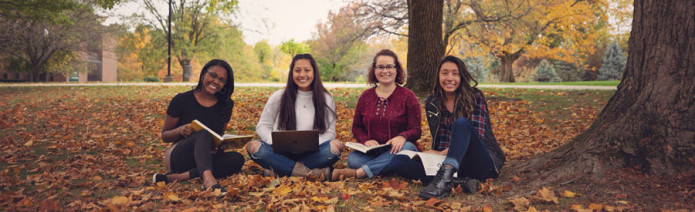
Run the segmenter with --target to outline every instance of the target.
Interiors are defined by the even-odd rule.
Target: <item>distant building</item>
[[[78,54],[80,60],[87,62],[89,71],[86,73],[78,73],[77,71],[73,71],[69,76],[65,76],[62,74],[49,72],[39,76],[39,82],[94,82],[98,81],[103,82],[110,82],[117,81],[117,57],[115,52],[116,40],[110,36],[103,35],[105,36],[101,36],[101,45],[97,46],[89,46],[87,51],[83,51]],[[31,81],[29,73],[21,72],[13,72],[0,69],[0,81],[11,81],[20,82]]]

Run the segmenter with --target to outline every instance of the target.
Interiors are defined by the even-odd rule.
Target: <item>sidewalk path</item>
[[[0,83],[0,87],[40,87],[63,86],[191,86],[191,87],[197,84],[192,82],[186,83],[179,82],[171,83],[147,83],[143,82],[129,83],[122,83],[118,82],[114,83],[101,83],[95,82],[97,83]],[[618,88],[614,86],[592,86],[570,85],[509,85],[487,84],[477,86],[481,88],[506,88],[529,89],[550,89],[573,90],[615,90]],[[365,88],[370,86],[364,84],[340,83],[324,83],[325,88]],[[284,87],[285,83],[235,83],[235,87]]]

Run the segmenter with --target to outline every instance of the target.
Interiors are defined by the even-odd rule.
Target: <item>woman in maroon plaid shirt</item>
[[[505,157],[496,140],[492,131],[486,101],[482,92],[476,88],[477,82],[468,71],[463,61],[455,56],[447,56],[440,62],[434,86],[434,92],[427,97],[425,105],[426,114],[433,140],[432,149],[426,152],[447,156],[435,176],[426,176],[424,168],[421,162],[413,160],[406,156],[398,155],[392,159],[390,166],[397,175],[412,179],[419,179],[429,184],[421,190],[419,196],[427,198],[448,196],[452,188],[460,185],[463,190],[469,193],[477,192],[479,182],[488,178],[496,178],[502,165],[505,161]],[[457,177],[452,176],[458,172]],[[476,82],[472,86],[471,82]]]

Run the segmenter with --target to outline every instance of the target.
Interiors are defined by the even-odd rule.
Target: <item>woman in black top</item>
[[[204,130],[196,132],[190,127],[190,123],[196,119],[220,135],[224,133],[225,127],[230,119],[234,103],[231,98],[234,88],[233,71],[229,64],[223,60],[214,59],[210,61],[202,68],[198,84],[193,90],[177,94],[169,104],[161,135],[163,142],[174,143],[167,149],[165,160],[167,164],[168,175],[154,174],[153,182],[168,182],[174,180],[186,180],[201,177],[205,188],[219,189],[223,194],[226,190],[217,183],[216,178],[226,177],[239,171],[244,163],[244,159],[242,155],[236,152],[225,152],[221,149],[213,149],[214,145],[211,134]]]

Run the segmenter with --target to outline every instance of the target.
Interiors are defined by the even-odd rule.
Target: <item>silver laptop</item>
[[[271,132],[273,142],[272,146],[274,153],[293,154],[300,154],[310,152],[315,152],[319,150],[319,130],[306,130],[302,131],[298,130],[296,131],[275,131]]]

